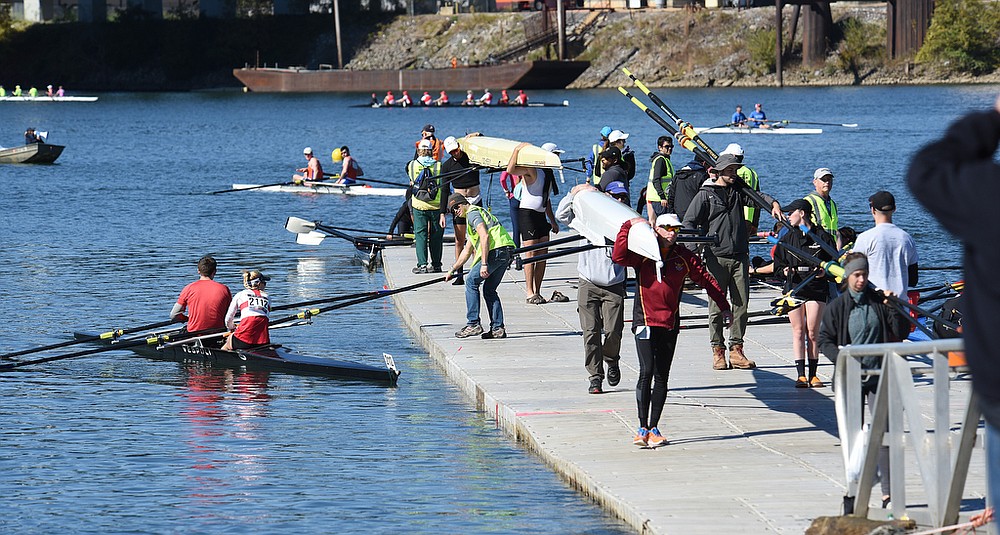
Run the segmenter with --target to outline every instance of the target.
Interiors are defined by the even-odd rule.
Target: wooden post
[[[335,20],[335,28],[338,63],[338,69],[343,69],[343,64],[341,40],[341,36],[339,12],[339,0],[333,0],[333,4]]]
[[[557,32],[558,37],[557,46],[557,59],[561,61],[566,59],[565,50],[566,32],[565,15],[565,5],[564,0],[557,0]]]
[[[775,0],[776,10],[776,72],[777,84],[778,88],[783,87],[783,68],[782,39],[783,27],[782,18],[783,0]]]

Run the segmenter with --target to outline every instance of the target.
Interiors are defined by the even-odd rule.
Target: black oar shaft
[[[258,185],[256,186],[238,189],[231,189],[220,190],[207,193],[211,195],[233,192],[242,191],[247,191],[277,186],[292,185],[294,184],[294,182],[286,181],[286,182]]]
[[[125,329],[112,330],[98,335],[82,339],[77,339],[29,349],[0,355],[0,359],[7,359],[28,354],[46,351],[79,344],[106,339],[117,338],[122,335],[149,330],[169,325],[176,322],[173,320],[167,320],[146,325]]]

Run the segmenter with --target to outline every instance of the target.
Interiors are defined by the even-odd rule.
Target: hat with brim
[[[715,165],[711,169],[715,171],[722,171],[730,167],[737,167],[742,165],[737,156],[730,154],[724,154],[719,157]]]
[[[459,145],[457,141],[453,136],[449,136],[444,140],[443,144],[446,152],[450,153],[455,150],[459,148]]]
[[[812,208],[809,202],[803,199],[795,199],[787,204],[787,205],[781,208],[782,212],[786,213],[790,213],[796,210],[803,210],[807,214],[811,213]]]
[[[616,147],[609,147],[600,153],[600,156],[609,160],[620,160],[621,156],[621,151]]]
[[[658,216],[655,221],[655,226],[657,227],[674,228],[683,226],[681,222],[676,214],[666,213]]]
[[[894,197],[889,191],[879,191],[872,195],[869,199],[870,206],[876,210],[884,212],[893,211],[896,209],[896,205]]]
[[[455,193],[448,197],[447,209],[450,211],[454,210],[455,207],[464,204],[469,204],[469,202],[463,194],[459,193]]]

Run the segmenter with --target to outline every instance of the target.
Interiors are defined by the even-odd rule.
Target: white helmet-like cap
[[[314,153],[311,147],[307,147],[303,149],[303,154],[309,155]]]
[[[742,157],[744,155],[744,151],[742,147],[737,143],[730,143],[723,151],[720,155],[729,154]]]
[[[681,227],[682,225],[676,214],[666,213],[658,216],[655,221],[655,227]]]

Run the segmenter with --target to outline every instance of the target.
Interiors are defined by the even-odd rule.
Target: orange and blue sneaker
[[[647,438],[647,445],[654,448],[660,446],[666,445],[667,441],[662,435],[659,431],[658,428],[654,427],[648,431]]]
[[[633,440],[633,444],[640,447],[646,447],[649,433],[647,429],[643,428],[639,428],[638,431]]]

